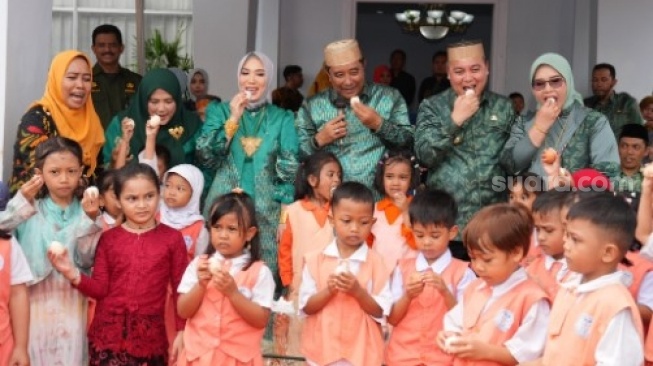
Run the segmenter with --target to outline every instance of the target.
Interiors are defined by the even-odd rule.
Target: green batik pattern
[[[415,151],[418,159],[428,170],[427,187],[442,189],[452,194],[458,204],[459,212],[457,223],[462,231],[474,213],[486,205],[507,200],[506,190],[496,189],[492,184],[494,177],[505,178],[505,172],[499,165],[499,155],[508,139],[515,116],[509,99],[487,91],[483,93],[479,110],[460,127],[456,126],[451,119],[451,114],[456,95],[452,88],[437,95],[424,100],[419,107],[415,137]]]
[[[372,189],[376,167],[379,160],[388,149],[395,147],[403,147],[411,149],[413,141],[413,128],[410,124],[406,105],[401,95],[396,89],[374,84],[366,84],[359,97],[362,103],[376,110],[383,120],[381,128],[376,133],[365,127],[355,115],[349,105],[345,108],[345,119],[347,123],[347,134],[344,138],[321,148],[337,156],[343,168],[343,181],[357,181]],[[336,117],[338,113],[332,102],[337,96],[333,89],[328,89],[307,100],[300,109],[296,118],[297,131],[299,140],[300,156],[305,157],[310,155],[316,151],[311,141],[316,133],[322,129],[326,123]]]
[[[628,192],[635,192],[640,193],[643,179],[643,175],[640,171],[631,176],[625,175],[622,171],[617,177],[613,179],[612,183],[614,191],[619,193]]]
[[[278,273],[276,235],[279,222],[281,203],[288,204],[293,202],[294,192],[294,179],[298,165],[297,158],[297,139],[292,112],[281,109],[268,103],[261,126],[256,136],[263,139],[261,145],[251,158],[246,157],[239,139],[244,135],[242,123],[249,126],[248,131],[254,131],[253,126],[258,123],[262,111],[255,112],[245,111],[240,121],[241,125],[228,146],[223,124],[230,115],[229,103],[211,103],[206,112],[206,121],[196,142],[196,158],[199,165],[216,172],[213,180],[206,183],[210,186],[204,206],[204,214],[207,218],[211,204],[219,196],[230,192],[237,187],[243,188],[254,199],[263,259],[274,274]]]
[[[513,128],[510,139],[506,144],[501,157],[501,163],[509,174],[517,174],[523,171],[529,171],[542,176],[545,176],[541,163],[541,153],[547,147],[555,147],[558,151],[562,150],[561,166],[573,173],[582,168],[593,168],[602,172],[609,177],[614,177],[620,172],[620,165],[616,141],[609,127],[607,119],[603,114],[585,107],[577,102],[571,106],[576,116],[584,116],[582,120],[578,121],[578,126],[569,140],[562,146],[557,146],[556,131],[561,130],[563,125],[575,122],[567,119],[571,119],[569,111],[560,116],[545,139],[544,143],[539,149],[531,144],[528,132],[535,121],[519,121]],[[527,156],[515,157],[514,152],[515,146],[524,140],[528,141],[530,148]]]
[[[585,105],[605,115],[608,119],[612,130],[617,140],[623,127],[625,124],[643,124],[644,122],[641,116],[637,101],[627,93],[614,93],[606,104],[603,105],[598,102],[598,97],[593,97],[585,99]]]

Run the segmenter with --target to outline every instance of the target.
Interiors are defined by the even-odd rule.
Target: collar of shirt
[[[365,243],[361,243],[358,249],[347,259],[350,261],[365,262],[367,257],[368,251],[368,247]],[[344,259],[340,255],[335,239],[331,243],[326,246],[322,253],[327,256],[334,257],[340,259]]]
[[[546,255],[544,257],[544,266],[547,271],[551,270],[551,268],[553,265],[553,263],[557,262],[561,263],[560,271],[566,271],[567,269],[567,265],[566,258],[562,258],[558,260],[554,259],[552,256]]]
[[[580,283],[583,277],[581,276],[576,277],[565,283],[561,284],[562,287],[569,289],[575,289],[575,293],[588,293],[599,289],[606,286],[618,283],[623,285],[622,279],[623,275],[621,271],[615,271],[615,272],[605,275],[590,281],[584,283]]]
[[[502,283],[498,285],[491,287],[492,291],[491,298],[497,298],[505,294],[514,287],[528,278],[528,276],[524,268],[520,267],[519,269],[514,272]],[[483,289],[488,284],[484,282],[478,289]]]
[[[110,75],[106,73],[105,73],[103,68],[98,64],[100,63],[96,63],[93,67],[93,69],[92,71],[94,76],[97,75],[101,74],[105,74]],[[112,73],[111,75],[114,75],[121,74],[127,69],[124,69],[120,64],[119,67],[119,71],[115,74]]]
[[[116,220],[107,212],[103,212],[101,217],[102,217],[104,221],[107,225],[112,226],[116,223]]]
[[[222,261],[228,260],[232,263],[228,272],[233,276],[237,272],[241,270],[250,261],[251,257],[249,250],[244,250],[243,254],[235,258],[225,259],[220,253],[216,251],[212,256],[221,260]]]
[[[361,102],[366,103],[366,105],[369,100],[369,98],[371,94],[371,90],[369,90],[373,87],[368,83],[365,83],[362,88],[360,93],[358,96]],[[336,101],[339,95],[332,86],[330,89],[329,87],[329,99],[334,106]]]
[[[420,252],[417,256],[415,264],[416,271],[422,272],[430,268],[433,272],[437,274],[441,274],[447,267],[451,263],[452,259],[451,251],[448,249],[430,265],[428,263],[424,255]]]
[[[304,210],[312,212],[318,223],[321,227],[323,227],[328,217],[328,213],[330,208],[330,203],[326,202],[323,206],[319,206],[309,199],[305,198],[300,201],[301,206]]]

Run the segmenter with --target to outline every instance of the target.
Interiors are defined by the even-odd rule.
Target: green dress
[[[374,191],[373,187],[374,177],[378,161],[388,149],[396,147],[404,147],[412,150],[413,138],[413,128],[410,124],[406,105],[401,95],[396,89],[376,84],[366,84],[359,96],[362,103],[376,110],[383,120],[381,127],[376,131],[372,131],[360,122],[348,104],[344,111],[347,124],[347,135],[343,138],[321,148],[334,154],[339,160],[343,168],[343,181],[358,181]],[[325,124],[337,116],[338,111],[333,104],[338,94],[330,88],[308,99],[299,110],[296,121],[300,147],[300,155],[304,158],[312,154],[318,150],[313,141],[314,136],[323,128]]]
[[[204,205],[204,213],[207,218],[210,207],[216,198],[239,187],[252,197],[255,203],[263,259],[274,274],[278,272],[277,259],[277,245],[276,234],[279,223],[280,205],[292,203],[294,194],[294,181],[298,163],[298,145],[292,112],[268,103],[254,111],[245,110],[240,120],[239,129],[228,144],[223,126],[230,114],[230,109],[228,103],[211,103],[206,109],[206,121],[196,141],[196,160],[199,165],[216,172],[214,178],[206,183],[210,187]],[[241,143],[241,138],[246,136],[262,138],[261,144],[251,157],[247,156]]]

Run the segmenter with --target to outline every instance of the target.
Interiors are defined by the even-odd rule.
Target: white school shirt
[[[256,283],[252,289],[251,294],[245,293],[250,291],[238,288],[245,296],[253,302],[263,307],[271,309],[274,295],[275,283],[270,269],[264,265],[259,271]],[[188,293],[198,283],[197,270],[197,263],[199,258],[196,257],[191,261],[186,270],[178,287],[177,292],[181,294]],[[240,256],[231,259],[231,266],[228,273],[233,276],[243,268],[249,261],[251,257],[250,253],[246,252]],[[221,254],[217,252],[211,256],[224,260]]]
[[[503,345],[507,348],[511,355],[520,363],[534,360],[542,356],[546,340],[550,309],[550,306],[547,299],[541,299],[531,306],[521,324],[511,339],[507,340]],[[507,280],[500,284],[493,287],[491,296],[483,310],[484,313],[496,300],[504,295],[510,290],[528,278],[526,271],[522,268],[518,268]],[[456,306],[449,311],[444,318],[444,331],[462,332],[463,326],[463,301],[461,299]]]
[[[302,281],[300,286],[298,303],[300,311],[300,315],[304,317],[303,309],[306,305],[310,297],[317,293],[317,285],[305,264],[302,273]],[[392,303],[392,294],[388,283],[387,282],[378,295],[370,295],[382,309],[383,315],[381,319],[372,317],[376,322],[383,323],[390,310]],[[349,268],[350,272],[355,276],[359,273],[361,263],[364,263],[367,257],[369,248],[363,242],[358,249],[348,258]],[[340,255],[335,239],[323,249],[322,253],[327,256],[343,259]],[[350,362],[345,359],[342,359],[324,366],[353,366]],[[372,294],[373,284],[370,282],[367,286],[368,293]],[[311,366],[320,366],[307,358],[306,363]]]
[[[25,284],[33,281],[33,276],[23,251],[15,237],[11,237],[10,241],[11,245],[11,252],[10,263],[11,267],[10,272],[10,285],[14,285]],[[0,271],[6,265],[6,261],[0,255]]]
[[[430,268],[435,273],[439,275],[452,263],[452,256],[450,250],[448,249],[430,265],[422,253],[418,253],[415,263],[415,270],[418,272],[423,272]],[[467,268],[462,278],[455,289],[452,288],[452,284],[446,284],[449,290],[455,297],[458,303],[462,300],[463,292],[467,285],[477,278],[471,268]],[[398,266],[394,270],[390,286],[392,294],[393,303],[396,303],[404,294],[403,276]]]
[[[546,270],[550,272],[554,263],[560,263],[561,267],[556,276],[556,281],[561,284],[561,280],[570,272],[568,266],[565,256],[557,260],[551,256],[545,254],[544,259],[544,266]],[[570,280],[576,276],[580,276],[573,272],[567,280]]]
[[[644,361],[644,357],[643,342],[638,332],[634,322],[638,320],[633,319],[630,309],[621,309],[610,322],[606,330],[597,345],[594,356],[598,366],[631,365],[643,365]],[[622,278],[623,274],[618,271],[581,284],[582,276],[560,285],[565,288],[575,288],[575,293],[588,293],[616,283],[622,284]]]

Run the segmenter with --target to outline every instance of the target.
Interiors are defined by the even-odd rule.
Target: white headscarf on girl
[[[195,68],[190,71],[189,75],[188,84],[188,88],[190,96],[190,100],[191,99],[195,101],[196,100],[196,96],[191,92],[191,85],[193,77],[198,73],[202,75],[205,84],[206,92],[208,95],[209,85],[209,78],[208,74],[205,69],[199,68]]]
[[[269,96],[271,92],[271,85],[274,73],[274,66],[272,62],[265,54],[256,51],[247,53],[241,60],[238,66],[237,73],[237,82],[238,82],[241,71],[245,62],[251,57],[256,57],[260,60],[263,65],[265,71],[266,83],[265,89],[258,100],[250,101],[246,107],[248,110],[252,109],[256,109],[269,101]]]
[[[196,166],[189,164],[179,164],[170,169],[165,173],[163,181],[164,183],[168,180],[169,175],[173,173],[178,175],[185,179],[190,185],[192,189],[192,193],[191,198],[187,205],[183,207],[175,208],[168,207],[162,199],[160,207],[160,218],[161,222],[175,229],[179,230],[191,225],[196,222],[205,219],[200,213],[200,199],[204,185],[204,178],[202,173]]]

